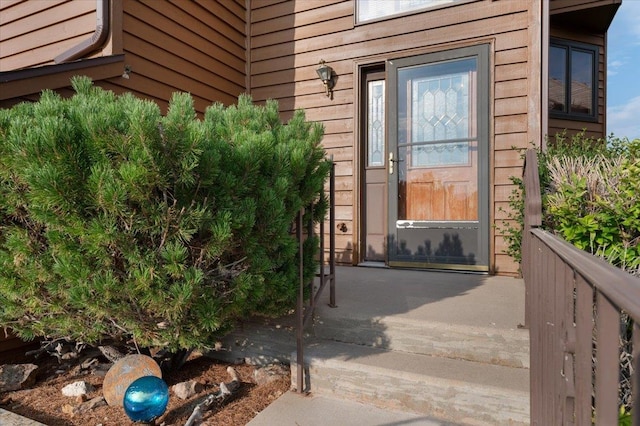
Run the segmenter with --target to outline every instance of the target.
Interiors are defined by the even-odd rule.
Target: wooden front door
[[[388,116],[388,214],[387,242],[388,261],[391,266],[424,267],[483,271],[488,269],[488,46],[478,46],[395,60],[387,62],[389,111]]]

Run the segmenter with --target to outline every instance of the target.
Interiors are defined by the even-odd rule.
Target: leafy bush
[[[583,131],[568,137],[563,133],[558,133],[553,140],[547,141],[547,149],[543,151],[537,149],[540,185],[542,192],[543,226],[548,229],[553,229],[553,220],[547,213],[547,204],[546,200],[551,183],[551,178],[549,170],[549,164],[554,158],[561,157],[590,159],[598,156],[610,158],[628,153],[631,148],[628,141],[614,138],[606,140],[587,137]],[[509,209],[506,213],[509,221],[503,221],[502,226],[498,227],[507,242],[507,248],[506,253],[519,263],[521,262],[521,251],[522,231],[524,216],[524,183],[521,176],[513,176],[509,179],[516,186],[509,197]],[[520,149],[521,154],[524,159],[524,150]]]
[[[637,183],[640,178],[640,160],[620,157],[612,158],[598,156],[591,159],[583,158],[555,157],[548,164],[551,180],[550,192],[546,200],[548,225],[566,240],[583,250],[602,256],[614,265],[632,270],[640,267],[640,200],[637,196]]]
[[[0,110],[0,326],[9,327],[26,340],[38,336],[59,337],[93,344],[108,339],[131,339],[141,347],[159,346],[173,351],[205,348],[230,329],[235,319],[254,314],[279,315],[295,305],[298,281],[297,241],[291,231],[298,210],[318,200],[330,168],[320,144],[322,126],[306,122],[303,112],[298,111],[286,125],[281,124],[276,102],[269,102],[263,107],[255,106],[249,97],[240,96],[237,106],[212,105],[198,121],[190,95],[174,94],[165,117],[154,102],[141,100],[129,94],[118,96],[94,86],[88,78],[73,78],[72,84],[77,94],[68,100],[46,90],[37,103],[21,104],[9,110]],[[316,254],[318,242],[310,238],[305,245],[305,259],[310,260]],[[307,279],[316,271],[313,262],[305,262]],[[322,217],[322,207],[315,212]]]

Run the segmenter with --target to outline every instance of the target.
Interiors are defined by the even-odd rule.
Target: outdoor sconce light
[[[333,92],[332,90],[335,84],[333,76],[333,70],[330,66],[326,65],[324,60],[320,60],[320,67],[316,70],[318,75],[322,82],[325,87],[327,97],[332,98]]]

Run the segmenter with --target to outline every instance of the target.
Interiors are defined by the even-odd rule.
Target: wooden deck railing
[[[621,340],[621,332],[626,333],[625,321],[620,318],[624,312],[632,321],[633,374],[632,383],[634,425],[640,425],[640,399],[638,392],[638,352],[640,348],[640,280],[588,253],[577,249],[563,240],[541,229],[541,206],[536,151],[530,150],[526,155],[524,176],[525,186],[525,223],[522,246],[523,253],[522,266],[527,291],[526,308],[528,324],[530,329],[531,376],[531,424],[543,426],[552,425],[618,425]]]
[[[325,227],[324,220],[320,222],[319,231],[320,244],[319,263],[319,269],[317,276],[320,281],[316,289],[314,280],[305,283],[303,272],[304,266],[303,262],[304,226],[303,220],[304,210],[299,211],[297,223],[297,235],[299,246],[299,290],[296,313],[296,350],[297,366],[296,389],[297,393],[305,393],[304,378],[304,329],[309,323],[314,314],[315,308],[327,283],[330,283],[329,306],[336,307],[335,270],[336,263],[335,254],[335,164],[332,160],[329,182],[329,242],[328,265],[325,259]],[[314,232],[313,220],[311,218],[307,226],[307,235],[311,236]],[[309,298],[305,304],[305,286],[308,286]],[[326,266],[330,267],[329,272],[325,271]],[[310,217],[314,216],[311,211]]]

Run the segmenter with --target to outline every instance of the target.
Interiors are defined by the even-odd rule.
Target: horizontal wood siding
[[[322,122],[325,126],[324,146],[337,163],[336,174],[337,223],[346,224],[346,232],[337,230],[338,260],[347,263],[356,261],[358,217],[355,203],[358,197],[357,154],[357,83],[356,64],[380,62],[384,60],[482,43],[492,43],[490,79],[492,99],[490,142],[493,154],[491,160],[491,217],[502,217],[497,208],[505,206],[509,192],[513,189],[508,176],[518,175],[522,161],[511,147],[526,147],[531,139],[528,122],[529,58],[529,1],[474,1],[361,25],[354,25],[354,1],[325,1],[321,0],[287,1],[251,1],[250,86],[254,100],[278,99],[284,119],[288,118],[296,108],[304,108],[309,119]],[[492,231],[494,253],[491,266],[500,273],[515,274],[518,268],[509,257],[501,253],[505,244],[500,234]],[[322,58],[333,68],[338,76],[332,101],[327,97],[315,71]]]
[[[550,29],[551,37],[575,41],[590,44],[598,47],[599,52],[598,65],[598,69],[597,112],[597,122],[573,120],[566,120],[550,117],[548,135],[552,141],[556,134],[566,132],[567,135],[575,134],[584,130],[586,135],[591,137],[600,138],[606,137],[605,112],[606,114],[605,89],[606,60],[605,51],[605,34],[582,33],[552,26]]]
[[[72,74],[85,74],[91,76],[97,85],[118,93],[130,92],[137,96],[156,101],[165,112],[173,92],[188,92],[192,94],[198,113],[203,114],[207,106],[215,102],[234,104],[241,93],[245,92],[246,80],[246,8],[242,0],[150,1],[124,1],[121,16],[114,18],[121,21],[124,61],[92,69],[88,60],[86,68],[71,73],[59,72],[53,67],[50,74],[39,76],[32,92],[26,93],[24,89],[30,85],[28,81],[13,82],[2,88],[18,93],[13,96],[0,96],[0,106],[7,107],[24,100],[36,100],[42,88],[51,88],[70,96],[69,79]],[[12,9],[8,0],[0,0],[5,8],[2,12],[2,20],[17,20],[19,15],[16,7],[25,5],[21,2],[12,2]],[[46,2],[30,1],[29,4],[59,4],[64,7],[65,2]],[[95,11],[95,1],[73,1],[82,4],[90,3]],[[128,79],[123,77],[125,67],[131,70]],[[16,13],[5,16],[3,12],[11,10]],[[50,11],[50,9],[35,7],[39,10]],[[6,51],[3,43],[1,51]]]
[[[0,0],[0,72],[49,64],[53,63],[54,57],[90,37],[94,32],[96,25],[96,1],[51,0],[43,1],[30,1]]]
[[[550,0],[550,13],[553,14],[571,12],[591,8],[613,4],[619,0]],[[629,0],[634,1],[636,0]]]
[[[26,342],[24,341],[14,335],[8,330],[0,328],[0,365],[5,362],[14,362],[22,357],[26,351],[38,345],[38,341]]]
[[[117,92],[127,91],[158,102],[164,112],[173,92],[190,92],[194,98],[196,110],[202,114],[206,107],[217,101],[227,105],[235,103],[239,95],[245,91],[246,75],[246,10],[243,1],[237,0],[160,1],[148,0],[144,1],[124,1],[123,6],[122,26],[123,30],[122,44],[125,55],[125,64],[131,71],[128,79],[114,78],[99,84]]]

